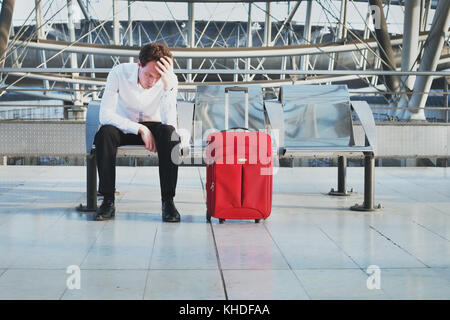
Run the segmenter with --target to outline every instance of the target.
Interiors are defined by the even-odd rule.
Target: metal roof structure
[[[202,83],[245,83],[257,81],[265,88],[276,87],[284,83],[320,83],[353,82],[357,88],[365,87],[370,90],[380,84],[386,84],[389,91],[414,90],[413,75],[398,74],[365,76],[364,71],[389,70],[426,72],[444,70],[450,67],[450,53],[445,37],[433,41],[440,30],[448,31],[447,20],[431,21],[436,8],[440,5],[439,13],[447,12],[448,8],[444,1],[383,1],[379,0],[359,1],[350,0],[334,1],[302,1],[288,2],[288,10],[283,19],[276,18],[270,1],[262,1],[262,7],[253,1],[157,1],[186,3],[188,21],[177,20],[168,5],[166,13],[172,16],[172,21],[134,21],[131,9],[137,3],[147,4],[151,1],[121,1],[121,11],[128,9],[128,21],[119,21],[117,0],[112,0],[112,19],[100,20],[95,17],[91,1],[75,0],[60,3],[58,11],[67,10],[67,24],[52,20],[55,14],[51,6],[55,0],[36,0],[34,9],[21,27],[11,28],[9,40],[0,51],[4,56],[3,65],[11,70],[3,69],[3,90],[15,90],[42,82],[42,89],[59,88],[73,89],[72,104],[81,106],[97,95],[87,91],[103,87],[105,75],[100,69],[109,68],[118,63],[135,61],[141,44],[152,41],[163,41],[170,45],[175,57],[175,64],[181,87],[187,89]],[[208,21],[197,21],[196,3],[215,3],[219,9],[221,4],[229,3],[247,7],[248,13],[247,21],[235,22],[231,13],[226,21],[215,21],[215,11],[211,12]],[[389,35],[389,12],[391,7],[402,7],[404,35]],[[358,12],[360,22],[365,26],[363,31],[355,29],[349,21],[348,12],[356,2],[367,2],[367,13]],[[428,92],[434,79],[425,73],[417,77],[415,92]],[[18,72],[16,68],[61,68],[61,72],[52,72],[47,74]],[[311,16],[313,8],[319,9],[328,22],[327,26],[316,26]],[[394,95],[387,94],[394,100],[392,105],[404,107],[409,97],[400,94]],[[306,11],[304,24],[299,25],[293,20],[301,5]],[[265,13],[265,23],[254,23],[252,19],[255,8]],[[424,94],[414,95],[414,107],[424,108]],[[14,4],[13,0],[4,0],[1,13],[7,15],[8,4]],[[75,22],[74,10],[77,6],[85,18]],[[58,96],[67,101],[67,93],[54,91],[49,95]],[[66,72],[70,69],[77,69],[80,65],[80,72]],[[403,118],[411,116],[394,113]],[[378,22],[386,23],[378,29]],[[417,117],[424,119],[424,114],[420,113]],[[317,74],[325,71],[330,72],[325,75]],[[446,16],[439,14],[435,18]]]

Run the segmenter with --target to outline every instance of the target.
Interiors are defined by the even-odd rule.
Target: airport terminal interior
[[[450,80],[450,0],[312,0],[294,1],[174,0],[170,1],[86,0],[1,0],[0,5],[0,300],[404,300],[450,300],[450,137],[448,84]],[[120,64],[137,64],[142,46],[155,42],[167,44],[173,55],[173,71],[178,81],[176,93],[177,131],[180,135],[178,177],[174,202],[182,219],[174,223],[163,222],[158,155],[140,145],[122,146],[117,150],[114,218],[96,221],[104,196],[99,192],[98,157],[94,137],[102,123],[100,114],[109,72]],[[210,153],[210,135],[221,136],[232,131],[236,140],[224,140],[219,156]],[[261,152],[261,140],[241,139],[250,146],[241,155],[238,150],[239,136],[269,136],[270,147]],[[268,214],[256,219],[245,205],[264,206]],[[238,165],[219,162],[226,153],[233,152]],[[269,173],[254,174],[253,166],[270,167]],[[253,145],[258,154],[251,164]],[[222,147],[234,142],[235,148]]]

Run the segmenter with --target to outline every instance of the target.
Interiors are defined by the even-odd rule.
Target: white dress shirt
[[[102,125],[112,125],[118,128],[125,133],[138,134],[138,130],[141,125],[137,122],[148,121],[159,121],[165,124],[172,125],[177,131],[177,113],[176,109],[177,85],[169,91],[164,91],[164,86],[160,78],[151,89],[144,89],[138,82],[138,67],[137,63],[124,63],[116,66],[112,69],[108,75],[106,85],[101,102],[99,120]]]

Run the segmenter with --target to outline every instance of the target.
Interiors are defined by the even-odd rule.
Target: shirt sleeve
[[[178,85],[170,90],[166,91],[164,90],[162,95],[160,107],[160,113],[161,121],[163,124],[172,125],[178,132],[177,115],[177,111],[176,107],[177,103],[177,95]]]
[[[117,104],[119,93],[119,78],[117,73],[119,69],[115,68],[108,75],[105,88],[100,106],[100,114],[99,116],[100,124],[105,125],[112,125],[116,127],[125,133],[138,134],[140,124],[118,114],[117,111]]]

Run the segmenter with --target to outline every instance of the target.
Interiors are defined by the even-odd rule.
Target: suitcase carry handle
[[[248,127],[248,121],[249,115],[248,117],[249,109],[249,95],[248,88],[246,87],[232,86],[234,87],[225,87],[225,130],[228,130],[228,125],[229,105],[229,99],[228,94],[229,96],[229,91],[236,92],[244,92],[245,94],[245,122],[246,130]]]

